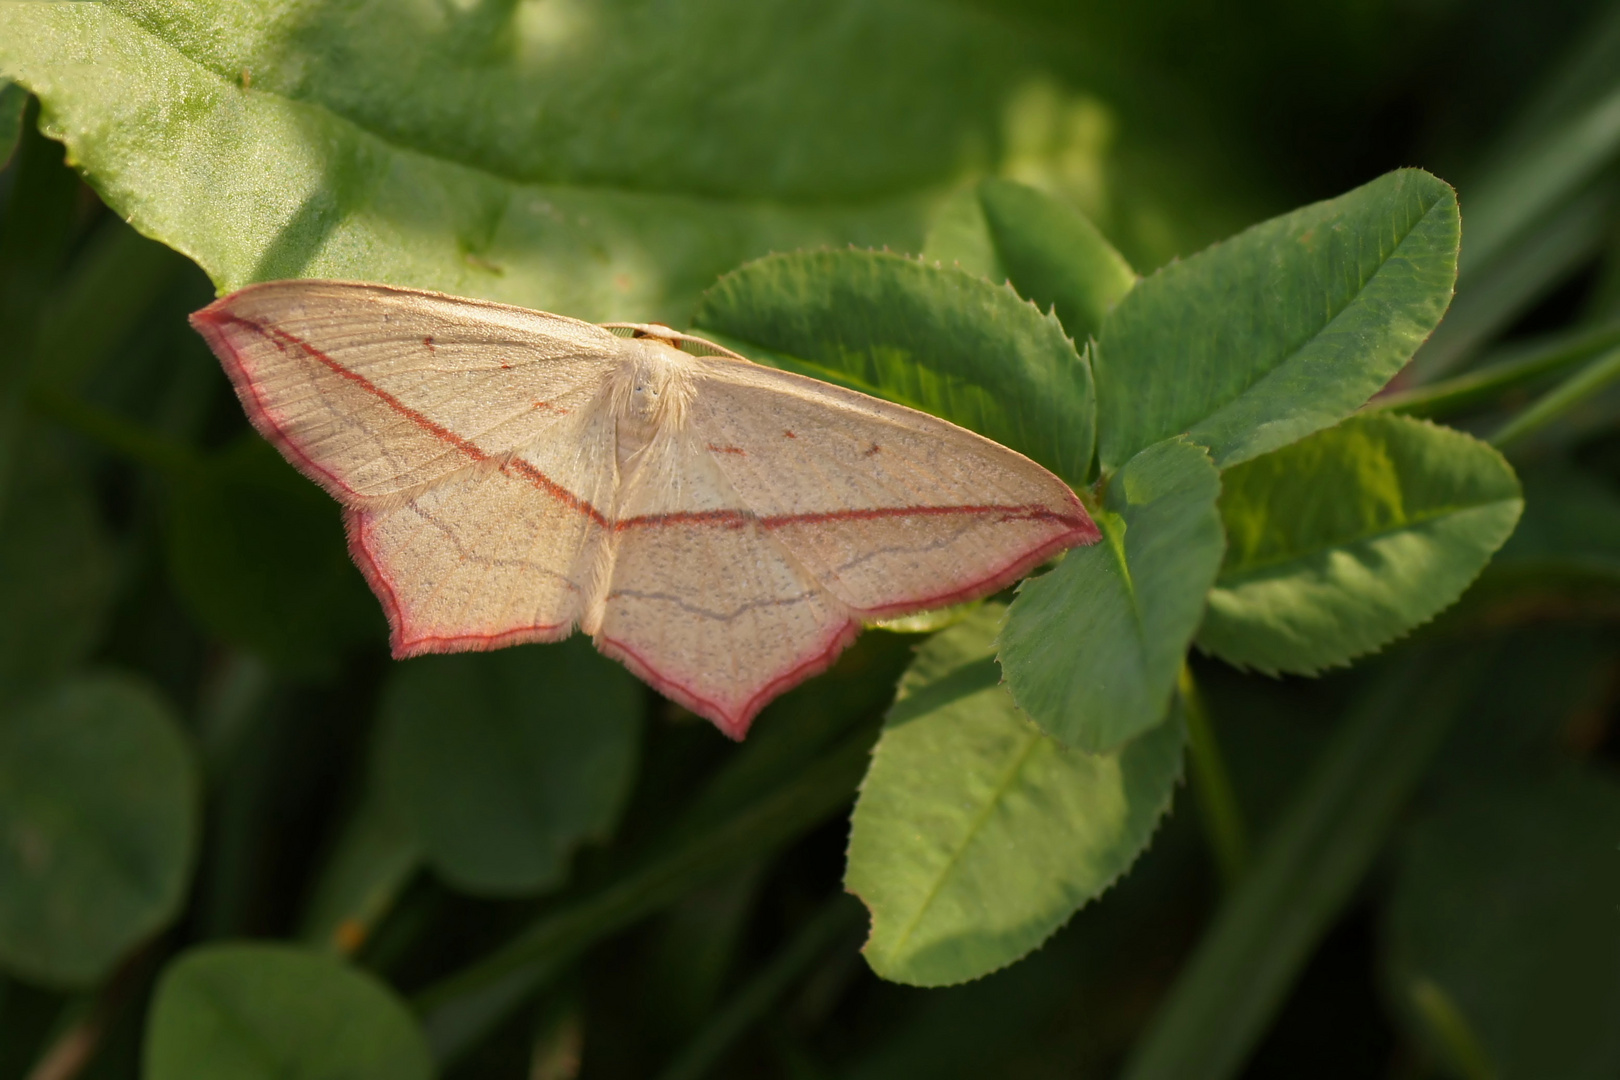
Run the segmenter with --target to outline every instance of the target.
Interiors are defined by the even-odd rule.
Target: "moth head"
[[[669,341],[650,334],[627,347],[626,362],[621,369],[614,388],[614,406],[619,416],[656,426],[682,423],[692,391],[691,378],[681,358],[681,352]]]
[[[659,343],[694,356],[707,357],[721,357],[740,360],[745,359],[738,354],[708,340],[678,331],[662,323],[635,324],[629,323],[609,323],[602,326],[617,336]]]

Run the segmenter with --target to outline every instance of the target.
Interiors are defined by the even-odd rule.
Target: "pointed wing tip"
[[[599,635],[594,641],[599,651],[620,663],[660,694],[713,723],[723,734],[734,741],[743,741],[757,715],[780,695],[828,669],[859,634],[862,625],[853,619],[843,624],[821,645],[795,666],[764,681],[744,697],[730,702],[717,701],[703,696],[674,677],[658,670],[645,658],[621,642]]]
[[[237,396],[250,423],[259,434],[274,446],[293,467],[346,506],[351,505],[358,495],[343,480],[318,464],[291,433],[283,428],[261,397],[255,377],[249,370],[242,349],[232,337],[230,327],[245,327],[264,333],[253,323],[234,314],[227,306],[240,293],[234,293],[188,315],[188,322],[203,338],[219,361]]]
[[[249,285],[217,297],[212,302],[188,315],[188,321],[193,328],[213,342],[212,335],[219,334],[224,326],[233,320],[234,316],[233,308],[244,293],[259,286]]]
[[[219,297],[203,307],[191,313],[188,317],[189,322],[194,326],[218,321],[222,310],[235,294],[234,293]]]
[[[224,328],[228,319],[224,306],[230,297],[224,297],[216,300],[210,304],[189,314],[188,323],[207,343],[219,358],[224,361],[226,351],[234,351],[228,342]]]
[[[1059,518],[1070,526],[1071,532],[1062,539],[1062,548],[1087,545],[1098,542],[1102,536],[1100,528],[1096,523],[1075,491],[1064,484],[1065,501],[1070,513]]]

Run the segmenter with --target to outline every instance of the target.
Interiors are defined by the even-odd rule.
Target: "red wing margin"
[[[586,419],[619,358],[620,341],[593,324],[502,305],[386,286],[322,281],[284,281],[250,286],[194,314],[191,321],[221,359],[253,423],[299,469],[348,505],[406,494],[459,469],[496,459],[540,438],[570,438],[570,422]],[[555,485],[578,493],[578,476],[549,477]]]

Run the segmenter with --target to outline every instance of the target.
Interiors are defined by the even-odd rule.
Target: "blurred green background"
[[[399,998],[412,1003],[447,1077],[1148,1077],[1162,1008],[1229,893],[1186,787],[1139,865],[1028,960],[963,987],[927,991],[880,982],[860,959],[861,911],[840,889],[852,787],[916,636],[870,632],[835,670],[775,704],[740,749],[600,659],[584,644],[392,664],[379,611],[345,554],[336,506],[252,435],[219,367],[184,321],[221,289],[272,276],[369,276],[518,302],[592,319],[686,321],[716,275],[772,250],[851,243],[919,253],[959,193],[987,174],[1022,180],[1074,203],[1144,273],[1263,219],[1411,164],[1456,184],[1463,209],[1462,271],[1451,314],[1395,385],[1451,388],[1433,414],[1487,432],[1579,361],[1620,343],[1620,6],[1588,0],[1121,2],[417,0],[413,3],[123,3],[44,26],[7,0],[0,18],[1,148],[16,142],[0,186],[0,1079],[188,1075],[214,1035],[299,1006],[298,979],[337,980],[309,1011],[350,1019],[320,1045],[353,1076],[420,1075],[427,1057]],[[1620,395],[1596,384],[1580,405],[1513,449],[1527,497],[1521,529],[1458,608],[1380,660],[1315,680],[1262,678],[1194,659],[1253,846],[1292,830],[1359,869],[1278,884],[1277,941],[1223,969],[1258,1041],[1199,1076],[1602,1078],[1620,1074],[1620,745],[1614,726],[1620,606]],[[1332,739],[1339,719],[1372,711],[1399,727],[1443,714],[1444,742],[1385,803],[1301,805],[1296,786],[1358,752]],[[36,889],[22,870],[55,844],[96,848]],[[303,942],[306,954],[190,953],[188,948],[245,938]],[[161,973],[169,1035],[148,1040],[148,1006]],[[522,931],[527,966],[478,967]],[[338,955],[391,985],[343,983]],[[1278,991],[1244,997],[1263,962]]]

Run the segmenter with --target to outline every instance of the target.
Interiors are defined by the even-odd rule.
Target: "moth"
[[[1073,492],[1057,476],[1012,450],[941,419],[814,379],[757,364],[710,342],[655,324],[596,324],[501,304],[379,284],[294,279],[251,285],[195,313],[190,320],[220,358],[252,423],[292,464],[342,502],[350,552],[386,611],[395,658],[559,640],[579,628],[645,682],[739,740],[771,699],[830,665],[867,622],[966,601],[997,591],[1067,547],[1094,542],[1100,534]]]

